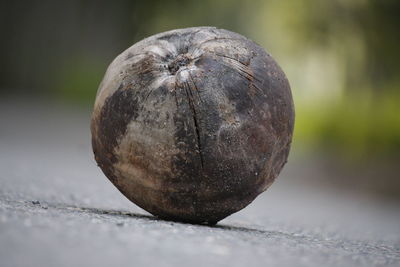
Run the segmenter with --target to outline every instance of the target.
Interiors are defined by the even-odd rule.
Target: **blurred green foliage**
[[[61,98],[74,101],[83,104],[92,103],[96,92],[95,91],[99,84],[105,71],[105,66],[100,62],[96,62],[96,60],[85,59],[85,56],[75,58],[71,59],[61,66],[57,74],[59,75],[56,79],[57,82],[54,85],[55,93]]]
[[[391,155],[398,156],[400,149],[400,109],[399,104],[400,96],[399,92],[392,91],[378,96],[371,94],[350,94],[337,103],[318,108],[308,105],[303,105],[300,103],[297,107],[297,118],[295,130],[295,144],[302,147],[306,148],[310,146],[319,146],[328,147],[332,150],[338,152],[342,152],[344,157],[358,158],[368,156],[375,157],[381,155],[382,153]]]
[[[400,0],[332,0],[328,1],[308,0],[285,1],[277,0],[257,0],[151,1],[96,1],[92,0],[58,1],[43,0],[39,1],[3,1],[0,5],[0,27],[3,33],[0,45],[0,88],[4,94],[16,93],[27,94],[48,94],[61,98],[88,104],[92,104],[98,86],[107,66],[115,56],[137,41],[152,34],[176,28],[211,25],[235,31],[251,38],[271,53],[285,71],[292,86],[297,115],[294,144],[300,147],[328,147],[350,157],[366,156],[379,153],[400,155],[400,54],[397,49],[400,42]]]

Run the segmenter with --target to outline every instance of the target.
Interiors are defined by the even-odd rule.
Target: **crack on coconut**
[[[197,146],[201,164],[202,170],[204,167],[204,163],[202,147],[200,137],[200,132],[199,121],[196,109],[194,103],[193,98],[192,89],[189,83],[184,81],[183,86],[183,87],[185,91],[192,114],[194,125],[196,136]]]

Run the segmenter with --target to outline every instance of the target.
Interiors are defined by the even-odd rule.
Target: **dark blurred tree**
[[[376,89],[378,91],[386,85],[386,88],[392,88],[395,86],[400,86],[400,55],[399,51],[400,37],[400,1],[392,0],[383,1],[377,0],[370,0],[370,8],[365,12],[357,15],[360,17],[359,22],[363,30],[364,36],[368,49],[369,60],[366,67],[367,69],[367,75]]]
[[[0,27],[2,34],[0,45],[0,86],[2,90],[21,90],[25,92],[55,91],[67,76],[80,73],[81,77],[72,78],[87,80],[86,86],[103,73],[106,66],[116,55],[134,42],[150,34],[175,28],[204,25],[213,25],[233,30],[243,34],[250,32],[247,21],[255,14],[261,12],[258,7],[264,1],[240,1],[236,0],[204,1],[163,1],[159,0],[139,1],[120,0],[116,1],[75,0],[69,1],[20,1],[1,1],[0,6]],[[345,42],[354,37],[362,39],[366,56],[364,64],[355,65],[354,57],[350,54],[346,64],[346,88],[353,90],[370,85],[378,92],[399,85],[400,55],[397,50],[400,39],[399,28],[400,1],[361,0],[345,1],[339,0],[325,1],[303,0],[292,4],[293,9],[281,9],[282,19],[293,16],[295,40],[301,45],[326,46],[334,39]],[[263,25],[259,25],[259,35],[268,34],[264,32]],[[296,12],[295,6],[305,6],[302,12]],[[279,5],[290,6],[287,2]],[[83,88],[77,88],[77,93]],[[268,2],[280,3],[273,0]],[[267,7],[274,8],[274,4]]]
[[[50,93],[66,87],[59,83],[69,82],[73,79],[83,79],[83,82],[73,80],[71,85],[80,86],[93,86],[91,92],[96,89],[99,80],[107,65],[118,53],[126,48],[130,43],[144,32],[146,21],[151,20],[152,16],[151,8],[154,3],[124,0],[118,1],[96,1],[92,0],[54,1],[49,0],[37,1],[20,1],[3,1],[0,5],[0,12],[2,39],[0,43],[0,88],[6,92],[41,93],[45,92]],[[85,88],[68,88],[76,93],[85,93]],[[73,75],[68,77],[63,76]]]

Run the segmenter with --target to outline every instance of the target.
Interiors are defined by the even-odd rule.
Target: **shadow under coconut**
[[[27,201],[27,205],[39,207],[45,209],[49,209],[62,210],[68,212],[73,212],[87,214],[92,214],[124,218],[141,219],[139,220],[157,221],[163,223],[171,223],[191,225],[201,227],[206,227],[214,229],[218,229],[232,231],[238,231],[250,233],[266,234],[270,233],[267,231],[251,228],[230,225],[222,224],[215,224],[211,225],[207,224],[195,224],[187,222],[176,221],[172,220],[167,220],[151,215],[140,214],[127,211],[114,210],[89,207],[85,207],[74,205],[64,204],[60,203],[56,204],[52,204],[35,200],[31,201]]]

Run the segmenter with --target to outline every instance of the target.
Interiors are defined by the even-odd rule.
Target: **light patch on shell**
[[[192,65],[188,65],[188,66],[183,67],[177,72],[176,76],[176,80],[177,86],[181,87],[184,83],[191,82],[191,72],[196,70],[196,66]]]
[[[172,83],[176,82],[175,81],[175,77],[171,75],[167,75],[166,73],[161,73],[161,75],[155,78],[153,82],[152,82],[148,88],[148,90],[152,91],[153,90],[160,88],[162,85],[166,84],[170,84],[168,85],[170,86],[167,85],[168,88],[172,87],[170,85]]]
[[[125,57],[124,53],[114,59],[114,61],[110,64],[100,85],[98,89],[95,104],[95,111],[101,107],[104,103],[106,98],[113,94],[118,88],[122,80],[119,74],[121,71],[121,66],[127,65],[123,63],[125,61]]]
[[[118,171],[121,177],[125,179],[134,179],[142,185],[147,187],[158,188],[162,187],[163,174],[172,172],[172,159],[180,151],[175,147],[174,140],[174,125],[171,117],[167,120],[166,113],[172,114],[177,111],[171,96],[161,105],[151,104],[146,105],[146,109],[150,112],[158,112],[161,114],[157,122],[152,123],[150,127],[146,123],[145,111],[141,113],[137,118],[128,124],[126,132],[119,142],[118,146],[113,150],[118,159],[113,168]],[[153,126],[158,124],[158,128]],[[146,172],[141,171],[145,168]]]
[[[158,40],[156,44],[150,45],[144,48],[145,53],[146,52],[150,52],[160,56],[164,58],[165,57],[172,54],[173,55],[177,54],[177,50],[175,46],[169,42],[165,40]]]

